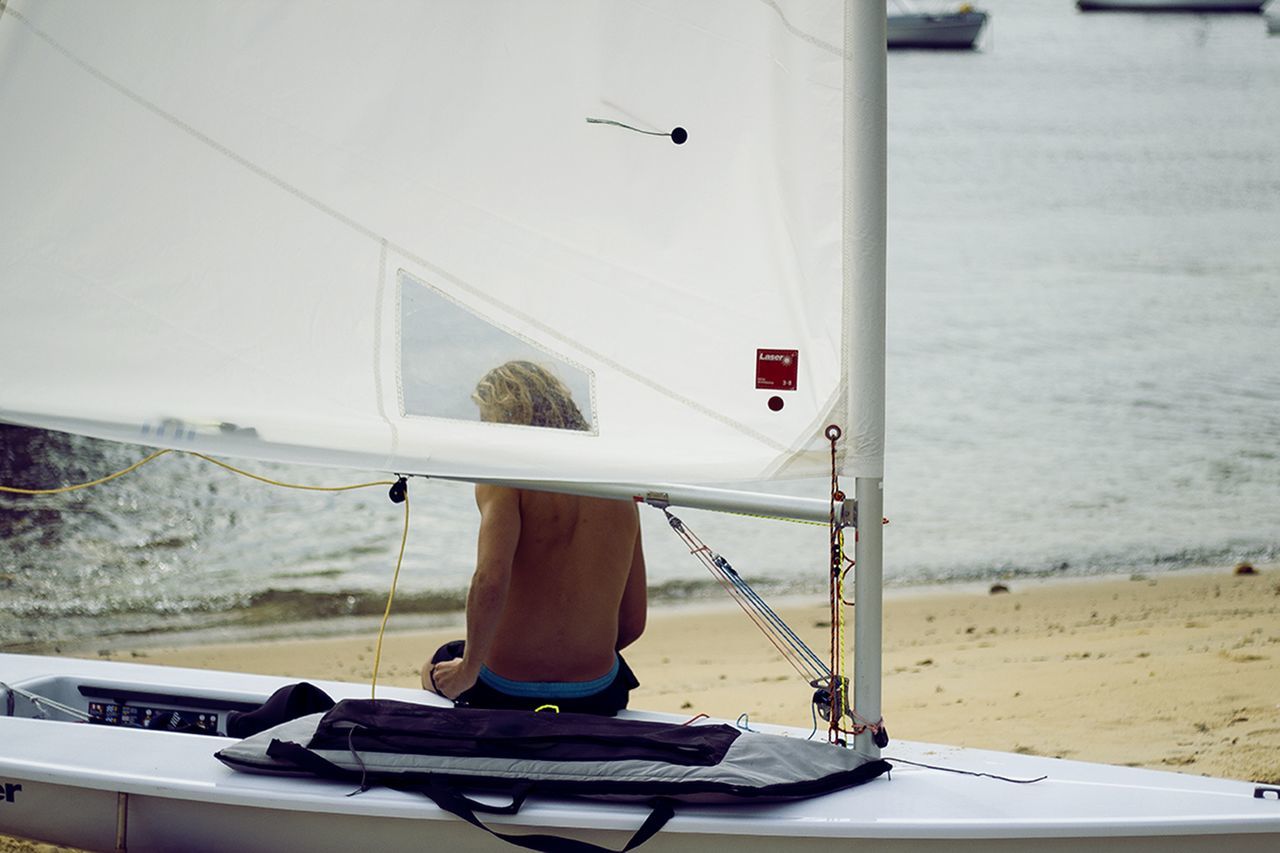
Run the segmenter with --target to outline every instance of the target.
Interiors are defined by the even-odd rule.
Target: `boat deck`
[[[1280,790],[1244,782],[918,743],[893,742],[885,752],[893,773],[860,787],[800,802],[735,806],[685,806],[645,849],[768,849],[786,836],[790,850],[830,845],[833,839],[861,839],[857,849],[983,848],[1037,839],[1037,850],[1125,840],[1124,849],[1178,849],[1228,845],[1228,849],[1275,849],[1280,835]],[[231,741],[225,737],[35,719],[19,695],[12,703],[16,716],[0,717],[0,791],[19,785],[10,802],[0,803],[0,831],[91,848],[111,847],[118,832],[126,832],[129,850],[162,849],[179,838],[187,849],[226,849],[267,849],[284,844],[336,850],[375,837],[380,845],[397,836],[409,841],[430,832],[461,849],[502,849],[499,842],[445,813],[421,796],[378,787],[351,797],[351,785],[315,779],[260,776],[232,771],[212,755]],[[0,655],[0,682],[48,695],[73,686],[204,697],[216,705],[260,701],[291,679],[103,661]],[[555,833],[620,847],[648,813],[643,806],[531,797],[517,816],[494,816],[485,820],[501,831]],[[379,696],[437,705],[444,701],[416,689],[380,688]],[[907,761],[1022,779],[1048,777],[1031,785],[917,767]],[[367,698],[367,685],[315,682],[335,698]],[[669,715],[626,711],[626,716],[684,722]],[[756,725],[762,730],[805,737],[808,731]]]

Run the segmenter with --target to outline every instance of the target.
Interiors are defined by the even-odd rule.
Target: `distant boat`
[[[1241,12],[1258,13],[1269,0],[1077,0],[1077,7],[1083,11],[1146,11],[1169,12]]]
[[[953,11],[921,12],[910,7],[902,0],[895,0],[889,6],[887,18],[887,48],[972,49],[989,15],[965,3]]]

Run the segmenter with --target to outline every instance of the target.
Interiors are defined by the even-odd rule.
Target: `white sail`
[[[841,3],[800,2],[315,3],[81,2],[10,0],[0,20],[0,101],[5,151],[0,172],[0,419],[142,443],[256,457],[447,476],[579,481],[722,482],[824,474],[830,465],[825,425],[884,421],[847,405],[845,325],[858,321],[842,293],[844,34]],[[585,432],[481,423],[469,395],[484,371],[511,357],[546,363],[570,387],[590,427]]]

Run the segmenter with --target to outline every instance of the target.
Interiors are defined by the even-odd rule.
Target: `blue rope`
[[[714,575],[724,580],[739,593],[739,600],[753,609],[764,618],[769,630],[793,651],[797,658],[793,662],[801,669],[809,669],[805,675],[812,681],[829,681],[831,673],[825,662],[812,650],[738,573],[725,558],[705,546],[681,520],[664,507],[663,511],[673,529],[690,545],[694,545],[693,551]]]
[[[829,668],[817,655],[755,591],[720,555],[710,552],[723,566],[718,565],[728,576],[731,583],[744,594],[757,610],[788,640],[788,644],[803,657],[807,658],[807,663],[817,676],[830,677]]]

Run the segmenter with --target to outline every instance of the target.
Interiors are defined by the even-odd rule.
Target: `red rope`
[[[839,486],[838,473],[837,442],[843,433],[837,425],[829,425],[824,433],[830,442],[831,460],[831,487],[829,521],[830,540],[829,589],[830,615],[830,667],[831,677],[828,687],[830,710],[828,717],[828,740],[833,743],[840,742],[841,722],[847,706],[846,688],[847,682],[843,676],[841,664],[843,641],[840,606],[842,602],[840,591],[842,560],[841,527],[837,515],[837,504],[842,503],[845,497]]]

